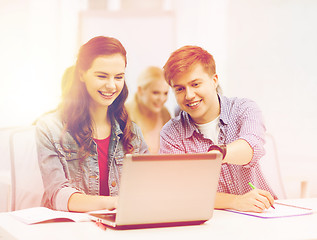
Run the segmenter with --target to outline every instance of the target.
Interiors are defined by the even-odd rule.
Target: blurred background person
[[[140,74],[137,80],[137,91],[134,96],[134,98],[126,103],[126,106],[129,116],[141,129],[146,142],[149,148],[150,153],[158,153],[159,149],[160,130],[163,126],[171,117],[169,112],[164,105],[167,100],[168,96],[169,87],[164,78],[163,72],[161,68],[154,66],[149,66]]]

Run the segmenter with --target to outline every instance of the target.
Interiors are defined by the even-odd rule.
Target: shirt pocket
[[[82,177],[82,167],[80,163],[80,159],[77,152],[65,152],[62,148],[58,148],[61,161],[65,174],[66,178],[70,181],[70,183],[74,184],[77,186],[76,182],[79,182]]]
[[[115,160],[115,164],[118,165],[123,165],[124,158],[124,154],[121,152],[120,152],[116,154],[114,158]]]
[[[70,173],[71,171],[71,176],[73,172],[74,173],[80,172],[81,167],[80,164],[80,158],[79,158],[77,153],[71,152],[69,153],[67,152],[65,157]]]
[[[123,166],[124,158],[124,154],[121,152],[119,152],[119,153],[115,155],[114,160],[114,166],[113,173],[114,171],[114,176],[112,176],[116,181],[118,185],[120,182]]]

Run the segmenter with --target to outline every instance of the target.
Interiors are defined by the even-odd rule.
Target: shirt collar
[[[195,131],[198,133],[199,133],[199,131],[196,125],[188,113],[184,111],[181,111],[181,120],[184,127],[185,133],[185,138],[189,138],[193,135]]]
[[[228,124],[229,120],[229,112],[228,105],[229,107],[228,101],[229,100],[225,97],[219,94],[218,93],[218,97],[220,104],[220,122],[221,122],[226,125]]]
[[[200,132],[196,125],[188,113],[184,111],[181,111],[181,117],[182,123],[184,127],[185,133],[185,138],[189,138],[193,135],[196,130],[197,133],[201,133]],[[226,125],[228,124],[228,118],[229,120],[228,113],[228,102],[227,98],[224,97],[219,94],[218,93],[218,97],[220,104],[220,123],[222,123]]]
[[[111,119],[112,127],[112,132],[117,136],[118,136],[122,134],[123,134],[123,130],[122,132],[120,125],[116,119],[114,118]]]

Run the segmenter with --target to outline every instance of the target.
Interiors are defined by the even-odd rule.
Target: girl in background
[[[150,66],[143,71],[140,75],[137,81],[138,88],[136,93],[133,99],[126,104],[127,110],[132,121],[134,121],[141,129],[145,140],[149,148],[150,153],[158,153],[160,146],[160,131],[164,124],[171,118],[170,114],[164,105],[167,100],[168,96],[169,87],[165,80],[162,69],[154,66]]]
[[[127,63],[126,52],[123,46],[117,39],[99,36],[90,40],[80,48],[74,71],[74,78],[70,86],[63,95],[62,101],[58,108],[55,112],[46,114],[39,119],[36,126],[39,163],[42,174],[45,191],[42,202],[44,206],[58,210],[82,212],[104,209],[115,209],[120,183],[120,178],[124,156],[128,153],[147,153],[148,149],[140,130],[129,118],[124,104],[129,92],[125,81],[125,71]]]

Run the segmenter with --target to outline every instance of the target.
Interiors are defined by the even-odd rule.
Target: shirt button
[[[112,187],[115,187],[116,186],[116,182],[114,180],[111,184]]]

